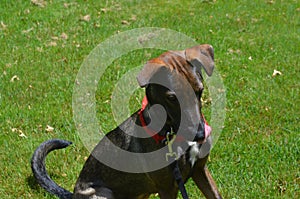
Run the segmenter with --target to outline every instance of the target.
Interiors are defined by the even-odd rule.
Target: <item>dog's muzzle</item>
[[[206,121],[205,119],[203,123],[199,125],[198,130],[196,134],[196,136],[195,136],[193,141],[197,142],[201,144],[205,142],[207,138],[211,135],[212,128],[210,127]]]

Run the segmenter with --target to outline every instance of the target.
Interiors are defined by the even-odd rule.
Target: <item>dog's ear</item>
[[[212,46],[208,44],[202,44],[204,45],[200,45],[189,48],[185,50],[185,53],[187,61],[191,63],[193,66],[197,68],[197,70],[201,70],[201,67],[203,67],[207,75],[210,76],[212,75],[214,67],[214,50]]]
[[[148,61],[143,67],[142,69],[137,76],[137,80],[140,86],[140,87],[144,87],[148,85],[151,78],[164,64],[159,60],[158,59],[155,59]]]

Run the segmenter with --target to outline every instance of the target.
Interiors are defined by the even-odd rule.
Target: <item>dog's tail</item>
[[[45,161],[47,154],[54,150],[64,148],[72,144],[71,142],[63,140],[53,139],[54,140],[49,140],[43,143],[37,148],[32,157],[31,162],[31,166],[34,176],[39,184],[48,192],[57,196],[61,199],[71,199],[73,194],[65,189],[56,184],[49,176],[47,173],[45,166]]]

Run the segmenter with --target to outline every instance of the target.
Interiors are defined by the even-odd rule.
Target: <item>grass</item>
[[[141,27],[160,27],[172,29],[192,37],[199,43],[211,43],[215,49],[216,66],[222,76],[226,89],[227,99],[225,127],[211,154],[209,167],[224,198],[300,198],[299,148],[300,144],[299,135],[299,86],[300,73],[299,60],[299,38],[300,5],[298,1],[195,1],[109,1],[100,3],[96,1],[22,1],[0,1],[0,52],[0,146],[1,151],[0,172],[0,198],[54,198],[36,185],[32,177],[29,162],[34,149],[43,141],[53,138],[60,138],[73,141],[74,145],[68,149],[55,152],[47,158],[48,169],[53,179],[71,191],[88,153],[77,134],[72,113],[72,94],[76,76],[83,61],[94,47],[116,33]],[[100,80],[97,92],[97,115],[101,123],[101,128],[106,131],[115,127],[109,101],[114,83],[128,70],[159,54],[162,51],[148,50],[140,50],[129,54],[115,61],[105,73],[105,78]],[[199,198],[200,193],[191,181],[187,187],[191,198]],[[139,107],[139,102],[133,96],[130,108],[132,112]],[[271,77],[274,69],[281,71],[282,75]],[[54,127],[54,131],[46,131],[47,125]]]

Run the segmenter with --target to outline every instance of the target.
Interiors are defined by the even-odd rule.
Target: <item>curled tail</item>
[[[63,188],[58,185],[51,179],[47,173],[45,166],[45,160],[48,153],[54,150],[64,148],[72,144],[71,142],[63,140],[53,139],[54,140],[49,140],[41,144],[35,151],[32,157],[31,162],[31,166],[34,176],[39,184],[48,192],[57,196],[61,199],[72,199],[72,193]]]

